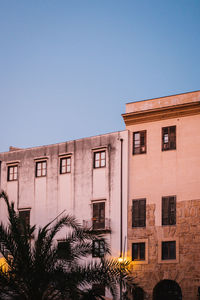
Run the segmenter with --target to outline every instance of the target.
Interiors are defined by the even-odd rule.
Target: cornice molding
[[[133,112],[124,114],[122,114],[122,116],[126,125],[126,126],[131,125],[143,123],[152,122],[169,119],[188,116],[200,114],[200,103],[199,101],[197,102],[193,102],[172,106],[164,107],[153,109],[142,111]]]

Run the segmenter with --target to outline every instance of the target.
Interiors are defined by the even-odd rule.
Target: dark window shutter
[[[19,211],[19,215],[20,217],[28,228],[29,224],[30,226],[30,211],[28,210],[24,211]]]
[[[132,260],[145,260],[145,244],[144,242],[140,243],[141,242],[137,243],[133,243],[132,246]]]
[[[172,149],[176,149],[176,126],[171,126],[170,129],[170,143],[169,148]]]
[[[176,197],[174,196],[171,196],[167,197],[163,197],[162,200],[162,225],[175,225],[176,223]]]
[[[138,200],[133,200],[132,209],[132,227],[145,227],[146,225],[146,199],[140,199]]]
[[[163,197],[162,200],[162,225],[168,225],[168,219],[169,215],[168,217],[169,213],[168,215],[169,209],[169,204],[168,206],[169,202],[169,198],[167,197]]]
[[[145,260],[145,243],[140,243],[140,260]]]
[[[146,201],[144,198],[143,200],[139,200],[140,207],[139,210],[139,226],[144,227],[145,227],[146,223]]]
[[[173,197],[169,197],[169,208],[170,212],[169,221],[169,225],[175,225],[176,223],[176,199],[173,195]]]
[[[146,131],[142,131],[140,135],[140,153],[146,153]]]
[[[138,260],[139,258],[139,254],[138,243],[133,243],[132,246],[132,260]]]
[[[139,200],[133,200],[132,213],[132,225],[133,227],[137,227],[139,222]]]
[[[162,260],[172,259],[176,259],[176,241],[170,241],[166,242],[162,242]]]
[[[93,206],[93,229],[104,229],[105,227],[105,203],[103,202],[99,202],[101,203],[94,203]]]
[[[100,228],[105,228],[105,204],[106,203],[102,202],[100,203],[99,204],[99,222]]]
[[[93,228],[96,229],[97,229],[98,225],[98,216],[99,208],[98,203],[94,203],[93,206]]]

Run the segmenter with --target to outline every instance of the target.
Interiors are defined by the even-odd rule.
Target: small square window
[[[167,197],[162,197],[162,225],[175,225],[176,223],[176,197],[174,196],[169,196]]]
[[[94,242],[93,240],[92,255],[94,257],[103,257],[105,252],[105,247],[104,240],[95,240]]]
[[[60,174],[64,174],[72,172],[71,171],[71,157],[64,157],[66,158],[61,158],[60,161]]]
[[[132,243],[132,260],[140,261],[141,260],[145,260],[145,243],[143,242],[139,243]]]
[[[173,260],[171,259],[175,260],[176,258],[176,241],[165,241],[167,242],[162,242],[162,260]]]
[[[47,173],[47,164],[46,160],[44,161],[42,161],[36,162],[36,177],[45,177]]]
[[[12,166],[8,166],[7,180],[10,181],[14,181],[18,180],[18,165],[14,165]]]
[[[136,132],[133,133],[133,154],[141,154],[146,153],[146,130],[142,131]]]
[[[146,199],[139,199],[137,200],[133,200],[132,205],[132,227],[145,227],[146,225]]]
[[[166,127],[162,128],[162,151],[172,150],[176,149],[176,126],[169,126],[171,127]]]
[[[101,168],[106,166],[106,153],[105,151],[101,151],[99,152],[94,152],[94,168]]]

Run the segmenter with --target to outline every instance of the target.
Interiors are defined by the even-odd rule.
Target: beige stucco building
[[[117,258],[126,253],[127,258],[132,261],[130,267],[135,280],[141,288],[136,289],[137,296],[129,295],[132,300],[197,300],[200,295],[200,143],[200,91],[188,93],[126,104],[126,112],[123,116],[126,126],[126,130],[52,145],[23,149],[11,148],[8,152],[0,153],[0,188],[7,192],[10,200],[14,201],[16,209],[27,221],[38,226],[43,226],[60,214],[67,213],[74,215],[84,226],[95,229],[104,234],[111,247],[111,255]],[[101,243],[95,243],[94,248],[94,258],[103,255],[103,248]],[[4,203],[0,200],[0,220],[6,221],[6,211]],[[63,242],[62,231],[57,238],[58,244]]]
[[[11,146],[10,151],[4,153],[0,153],[0,188],[6,191],[10,200],[14,202],[15,207],[26,221],[42,227],[62,213],[74,215],[82,224],[88,228],[92,228],[103,235],[110,244],[111,251],[111,255],[118,258],[122,249],[126,249],[127,223],[127,200],[128,133],[127,131],[116,132],[52,145],[23,149],[17,149]],[[103,255],[103,246],[101,241],[94,242],[93,247],[93,255],[94,259]],[[6,209],[4,202],[0,200],[0,220],[6,222],[7,218]],[[62,231],[57,237],[57,242],[62,244],[65,235]]]
[[[128,194],[128,257],[132,260],[131,267],[133,274],[142,289],[138,290],[140,295],[135,299],[146,299],[161,300],[170,299],[197,300],[200,292],[200,150],[200,91],[194,92],[126,104],[126,112],[123,116],[129,135],[129,165]]]

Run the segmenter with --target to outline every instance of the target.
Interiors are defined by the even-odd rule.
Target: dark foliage
[[[40,300],[63,299],[69,299],[74,300],[83,299],[96,299],[102,296],[100,290],[91,288],[95,284],[104,286],[111,291],[114,299],[116,296],[116,286],[120,279],[125,283],[129,277],[126,270],[119,268],[118,261],[102,259],[97,261],[85,259],[92,253],[92,241],[98,239],[102,239],[102,236],[96,235],[91,231],[82,228],[74,217],[67,215],[63,217],[57,218],[42,228],[36,229],[36,226],[27,226],[19,216],[14,208],[14,204],[9,202],[5,192],[1,192],[0,198],[4,199],[8,210],[8,225],[0,223],[0,251],[6,260],[8,267],[6,272],[2,268],[0,271],[0,299]],[[58,246],[55,237],[58,232],[66,227],[65,236],[66,250],[62,256],[59,255]],[[105,252],[109,254],[109,247],[105,241]]]

